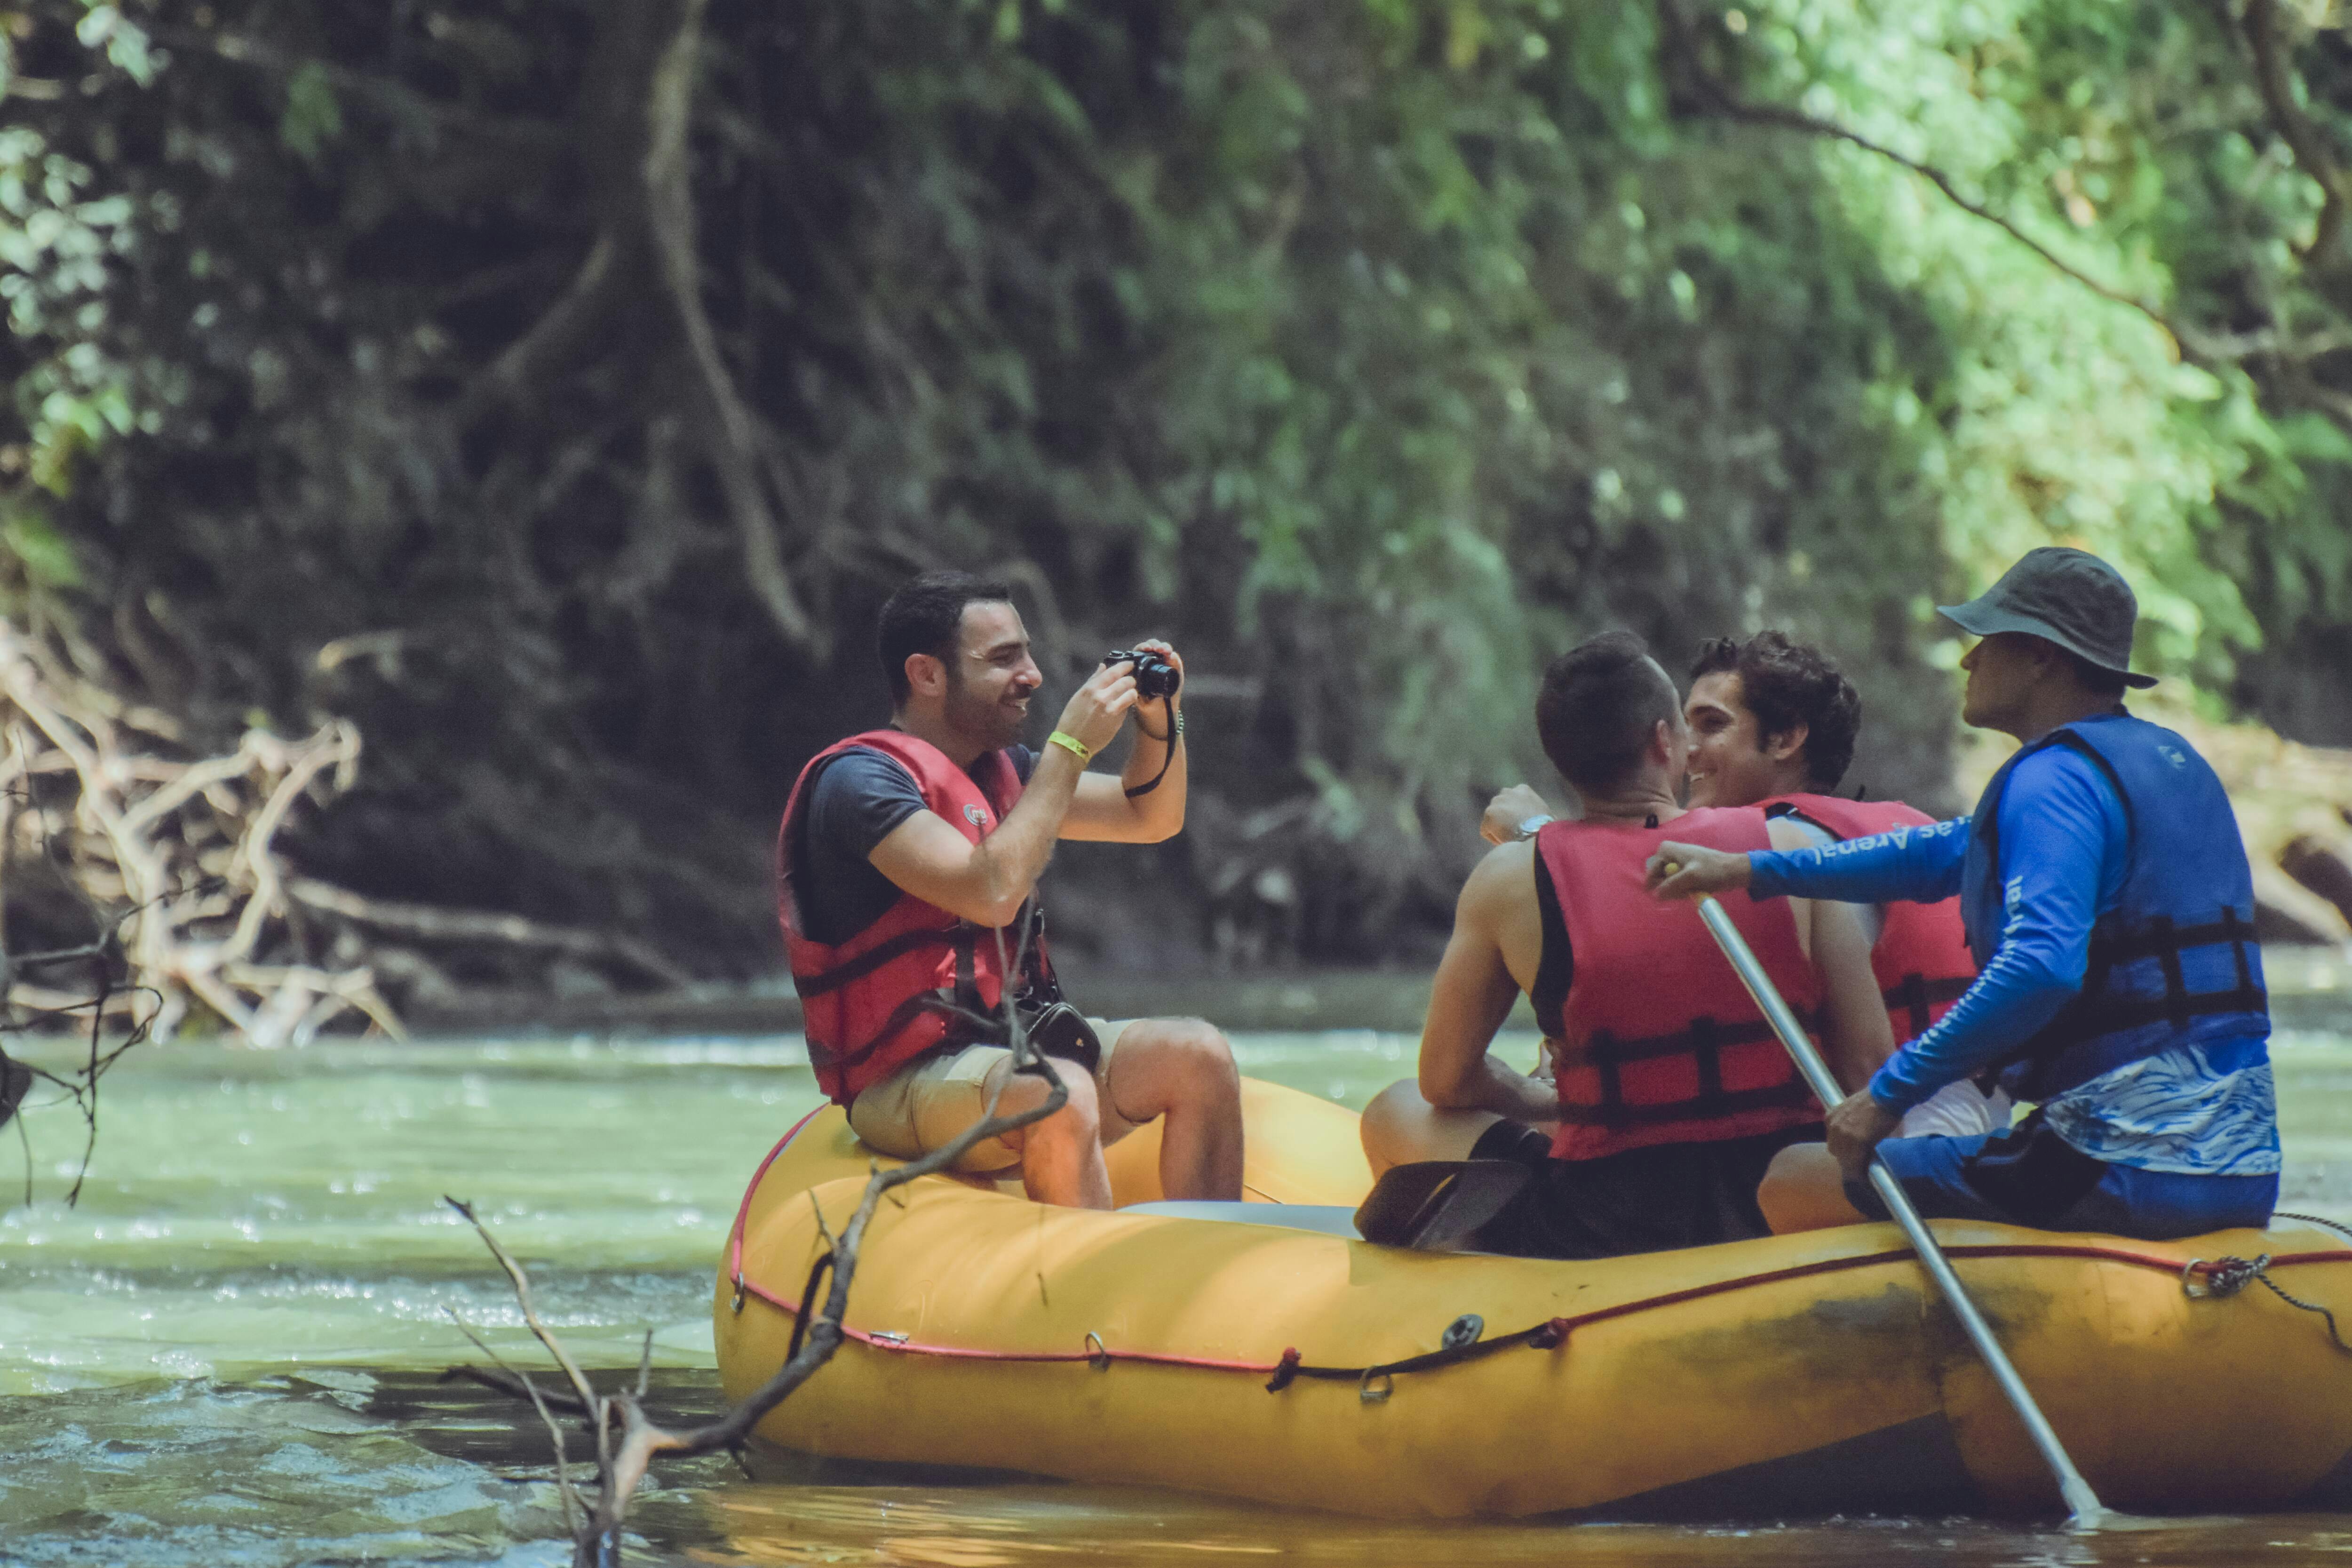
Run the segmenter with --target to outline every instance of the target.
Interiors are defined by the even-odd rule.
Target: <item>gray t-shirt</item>
[[[900,890],[869,862],[873,848],[913,815],[929,808],[913,775],[900,763],[877,752],[859,748],[845,752],[825,764],[811,785],[803,826],[803,841],[795,858],[802,870],[795,883],[803,935],[813,941],[833,946],[845,941],[877,921],[898,900]],[[1016,744],[1009,752],[1018,775],[1025,784],[1034,767],[1036,752]]]

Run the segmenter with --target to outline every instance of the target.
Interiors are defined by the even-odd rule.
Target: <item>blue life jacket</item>
[[[2227,795],[2210,765],[2178,733],[2119,711],[2062,727],[2017,752],[1990,783],[1974,814],[1963,872],[1961,910],[1969,941],[1980,966],[1988,966],[2001,940],[2005,914],[1997,814],[2012,772],[2024,758],[2051,746],[2067,745],[2105,774],[2126,811],[2129,861],[2114,908],[2101,910],[2092,931],[2086,973],[2080,994],[2001,1067],[2001,1084],[2019,1099],[2045,1100],[2126,1064],[2172,1049],[2221,1039],[2266,1038],[2269,1026],[2250,868]]]

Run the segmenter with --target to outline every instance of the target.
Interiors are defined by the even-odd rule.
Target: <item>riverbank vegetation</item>
[[[351,923],[386,986],[631,987],[773,967],[766,838],[799,761],[884,710],[866,628],[893,582],[929,564],[987,565],[1013,576],[1055,683],[1147,631],[1187,650],[1196,784],[1190,829],[1151,863],[1072,853],[1055,876],[1108,958],[1360,959],[1413,950],[1450,909],[1486,791],[1540,767],[1523,721],[1539,658],[1580,634],[1631,625],[1675,661],[1703,635],[1777,625],[1831,647],[1864,689],[1868,732],[1850,784],[1952,806],[1952,653],[1932,614],[2034,543],[2075,542],[2116,559],[2142,595],[2144,663],[2194,690],[2207,720],[2245,715],[2312,743],[2352,743],[2352,540],[2342,479],[2352,458],[2352,53],[2330,10],[2255,0],[2178,7],[2116,0],[1191,0],[1145,8],[1084,0],[0,0],[0,284],[13,331],[0,348],[0,571],[8,615],[121,701],[169,716],[192,759],[347,723],[366,746],[352,787],[289,818],[278,841],[294,872],[376,906],[604,933],[570,948]],[[38,940],[42,915],[8,877],[9,941]]]

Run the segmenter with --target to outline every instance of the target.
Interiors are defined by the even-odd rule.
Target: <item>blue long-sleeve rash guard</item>
[[[2127,868],[2128,827],[2122,804],[2095,766],[2068,747],[2050,747],[2027,757],[2014,768],[1998,813],[2005,920],[1997,952],[1971,987],[1945,1016],[1884,1064],[1870,1081],[1870,1093],[1889,1112],[1904,1113],[1947,1084],[1975,1075],[2006,1057],[2048,1022],[2084,984],[2093,924],[2101,910],[2115,907]],[[1853,902],[1934,901],[1958,894],[1970,832],[1967,818],[1920,828],[1900,828],[1876,837],[1807,849],[1752,852],[1750,890],[1757,897],[1792,895]]]

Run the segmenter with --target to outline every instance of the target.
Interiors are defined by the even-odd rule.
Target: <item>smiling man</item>
[[[1757,1185],[1776,1155],[1816,1134],[1821,1110],[1700,921],[1646,899],[1642,880],[1652,849],[1664,838],[1753,847],[1808,841],[1754,808],[1685,810],[1677,800],[1690,742],[1673,680],[1630,632],[1596,637],[1550,662],[1534,712],[1540,744],[1580,802],[1581,815],[1496,847],[1469,876],[1433,985],[1414,1079],[1388,1086],[1364,1110],[1360,1132],[1372,1170],[1433,1160],[1506,1160],[1526,1165],[1532,1178],[1475,1238],[1481,1250],[1559,1258],[1607,1257],[1748,1238],[1766,1232]],[[1726,906],[1776,983],[1808,1018],[1842,1083],[1862,1083],[1892,1048],[1855,910],[1802,900],[1765,906],[1738,898]],[[1495,1035],[1524,994],[1546,1036],[1546,1074],[1523,1076],[1491,1052]]]
[[[1933,818],[1899,801],[1867,802],[1833,795],[1852,761],[1862,719],[1861,700],[1852,684],[1820,650],[1769,629],[1745,640],[1721,637],[1704,642],[1693,665],[1684,713],[1690,738],[1685,803],[1693,809],[1756,806],[1815,846],[1865,837],[1900,826],[1932,826]],[[1888,1016],[1892,1042],[1914,1039],[1950,1008],[1974,978],[1956,899],[1934,903],[1864,904],[1855,908]],[[1945,1086],[1905,1115],[1903,1136],[1974,1136],[2008,1125],[2012,1107],[2006,1095],[1964,1081]],[[1543,798],[1522,784],[1502,792],[1488,807],[1481,830],[1490,842],[1503,843],[1551,819]]]
[[[1692,806],[1759,805],[1773,819],[1790,822],[1819,846],[1860,839],[1901,827],[1931,827],[1935,819],[1901,801],[1850,799],[1833,794],[1852,763],[1863,708],[1853,686],[1820,650],[1769,629],[1741,642],[1727,637],[1708,640],[1693,664],[1685,715],[1694,737],[1687,777]],[[1896,901],[1859,907],[1895,1041],[1916,1039],[1953,1006],[1975,978],[1956,898],[1931,902]],[[1975,1136],[2008,1126],[2013,1108],[2007,1095],[1965,1080],[1948,1084],[1906,1113],[1898,1136]]]
[[[973,1149],[959,1168],[987,1172],[1018,1166],[1033,1199],[1106,1209],[1112,1200],[1101,1150],[1143,1122],[1163,1121],[1160,1172],[1167,1199],[1240,1199],[1242,1140],[1238,1079],[1225,1037],[1200,1019],[1084,1019],[1064,1002],[1044,946],[1035,885],[1058,838],[1155,844],[1182,828],[1187,791],[1179,694],[1140,705],[1131,662],[1098,668],[1068,700],[1042,752],[1018,743],[1043,679],[1007,585],[952,571],[918,577],[893,595],[880,614],[879,654],[894,700],[891,723],[830,746],[804,767],[787,806],[779,845],[780,910],[816,1078],[867,1144],[905,1159],[940,1146],[982,1117],[992,1095],[1007,1115],[1038,1105],[1051,1090],[1038,1076],[1014,1073],[998,1013],[1008,993],[1028,1020],[1070,1099],[1056,1114]],[[1087,761],[1118,738],[1132,712],[1140,736],[1120,778],[1086,771]],[[1141,642],[1179,673],[1182,662],[1166,643]]]
[[[1981,973],[1958,1004],[1829,1114],[1827,1148],[1783,1151],[1770,1167],[1759,1201],[1777,1231],[1885,1217],[1864,1177],[1875,1149],[1924,1214],[2166,1240],[2269,1220],[2281,1166],[2260,949],[2255,943],[2250,867],[2221,783],[2183,737],[2126,712],[2123,693],[2153,679],[2128,672],[2137,601],[2112,566],[2077,549],[2033,550],[1979,599],[1940,613],[1979,640],[1965,657],[1964,721],[2017,737],[2022,747],[1992,778],[1971,817],[1793,852],[1727,853],[1687,843],[1663,843],[1648,865],[1649,885],[1665,899],[1720,890],[1874,902],[1957,898]],[[2016,1128],[1978,1138],[1889,1138],[1905,1111],[1947,1084],[1990,1071],[2038,1110]]]

